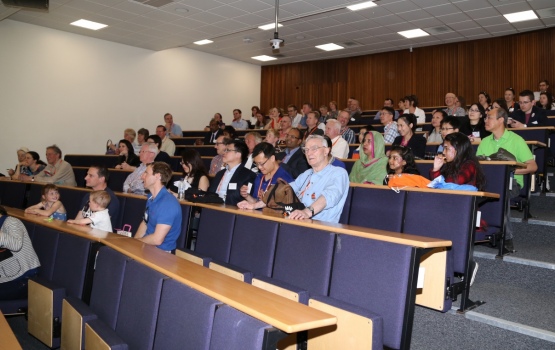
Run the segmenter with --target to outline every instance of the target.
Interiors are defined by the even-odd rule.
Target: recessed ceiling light
[[[108,25],[103,24],[86,20],[84,19],[80,19],[80,20],[70,23],[72,25],[81,27],[93,30],[98,30],[107,27]]]
[[[429,33],[426,32],[421,29],[412,29],[414,30],[410,30],[398,32],[398,33],[406,38],[413,38],[425,36],[429,36]]]
[[[214,42],[212,41],[207,39],[203,39],[205,40],[202,40],[194,42],[194,44],[199,45],[204,45],[209,44]]]
[[[353,5],[347,6],[348,9],[354,11],[360,10],[376,6],[378,5],[373,2],[374,1],[367,1],[369,2],[365,2]]]
[[[328,43],[330,44],[319,45],[315,47],[317,48],[326,51],[331,51],[335,50],[344,49],[344,47],[338,45],[333,43]]]
[[[538,17],[533,10],[529,10],[529,11],[518,12],[514,13],[506,14],[503,16],[511,23],[512,23],[530,20],[534,19],[538,19]]]
[[[275,28],[275,23],[271,23],[269,24],[260,26],[257,28],[264,30],[269,30]],[[278,27],[283,27],[283,25],[278,23]]]
[[[253,59],[261,61],[267,61],[276,60],[277,58],[265,55],[261,55],[261,56],[250,57]]]

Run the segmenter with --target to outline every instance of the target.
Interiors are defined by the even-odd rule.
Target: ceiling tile
[[[213,14],[219,15],[226,18],[233,18],[249,14],[249,12],[242,10],[232,6],[222,6],[211,9],[209,12]]]
[[[138,15],[140,15],[144,14],[153,10],[153,8],[134,1],[126,1],[118,3],[110,7],[120,10]]]
[[[434,16],[441,16],[454,14],[458,14],[460,11],[454,6],[450,4],[442,4],[442,5],[431,7],[426,8],[425,10],[429,13]]]
[[[187,18],[189,18],[197,20],[203,22],[207,24],[211,24],[215,22],[221,21],[225,19],[225,17],[214,14],[207,12],[201,12],[192,15]]]

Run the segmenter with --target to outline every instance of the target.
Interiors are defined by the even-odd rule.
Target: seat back
[[[40,202],[41,200],[42,194],[42,190],[44,186],[43,184],[37,183],[31,183],[28,192],[27,207],[34,205]]]
[[[78,190],[74,188],[70,188],[60,187],[59,190],[60,196],[60,200],[63,204],[66,209],[68,219],[76,218],[78,211],[82,209],[81,204],[82,199],[86,192],[81,190]]]
[[[360,187],[354,187],[353,190],[349,222],[350,225],[354,225],[396,232],[401,232],[403,224],[403,220],[405,196],[405,192],[396,193],[395,191],[383,189]]]
[[[0,205],[21,209],[23,209],[24,202],[27,183],[23,182],[12,182],[2,181],[2,190],[0,200]]]
[[[89,167],[93,165],[99,165],[104,166],[107,168],[114,168],[119,162],[119,156],[115,155],[78,155],[68,154],[64,156],[64,160],[73,166],[80,167]]]
[[[500,196],[499,200],[493,201],[489,201],[480,207],[480,210],[482,214],[482,218],[491,226],[499,228],[503,228],[504,224],[505,211],[507,210],[507,194],[509,175],[510,170],[508,165],[483,164],[482,167],[486,180],[486,184],[485,191],[499,194]]]
[[[329,296],[379,314],[383,317],[383,344],[398,350],[404,341],[410,341],[410,334],[406,334],[405,323],[410,314],[411,307],[410,292],[411,268],[413,263],[414,255],[412,247],[346,235],[338,235],[334,258]],[[379,333],[372,336],[379,337]]]
[[[128,345],[130,349],[152,349],[154,342],[154,337],[163,281],[167,277],[162,274],[136,261],[129,261],[126,266],[122,289],[122,293],[115,331]]]
[[[86,183],[85,178],[87,174],[89,167],[81,167],[73,166],[72,164],[72,167],[74,174],[77,186],[78,187],[85,187]]]
[[[90,307],[100,320],[106,323],[110,328],[115,329],[119,306],[121,297],[123,282],[126,265],[129,260],[126,256],[108,247],[104,246],[99,249],[96,261],[96,265],[90,301]]]
[[[233,350],[258,350],[262,348],[265,330],[271,328],[271,326],[260,321],[229,306],[225,305],[218,308],[216,312],[210,345],[210,350],[218,350],[222,349]]]
[[[350,210],[351,210],[352,196],[353,189],[350,185],[349,187],[347,196],[339,221],[339,223],[344,224],[349,224]],[[350,169],[347,171],[350,172]]]
[[[41,264],[38,275],[40,277],[47,280],[51,280],[52,278],[54,266],[58,245],[59,232],[41,225],[37,225],[35,228],[35,233],[32,241],[33,247]]]
[[[302,288],[312,294],[327,295],[329,286],[335,234],[328,232],[308,228],[301,226],[286,224],[282,224],[279,231],[273,272],[272,278],[277,279],[295,286]]]
[[[216,308],[219,303],[218,301],[181,283],[174,280],[169,279],[164,281],[162,291],[162,296],[159,309],[154,348],[161,350],[186,348],[204,350],[209,349]]]
[[[131,225],[133,234],[135,233],[143,219],[144,214],[146,206],[146,197],[117,196],[120,202],[121,221],[122,226],[126,224]]]
[[[206,256],[218,261],[228,263],[230,254],[232,238],[236,217],[234,214],[221,211],[204,208],[201,214],[195,250],[196,253]]]
[[[110,178],[108,182],[108,186],[114,191],[118,192],[122,192],[123,190],[123,185],[128,176],[132,173],[131,171],[123,170],[119,170],[111,169],[110,172]]]
[[[255,218],[242,215],[238,215],[236,219],[229,262],[232,264],[252,272],[257,275],[271,277],[275,251],[277,235],[279,224],[276,222],[268,220],[262,220]]]
[[[176,247],[180,249],[186,249],[188,230],[189,232],[189,222],[191,214],[191,211],[192,207],[188,204],[180,203],[182,214],[182,219],[181,232],[176,242]]]
[[[83,298],[85,279],[87,271],[92,242],[88,239],[65,233],[59,232],[58,245],[51,282],[66,289],[66,295],[78,298]]]

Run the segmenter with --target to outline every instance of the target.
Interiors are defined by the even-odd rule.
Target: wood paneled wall
[[[548,78],[555,92],[555,28],[543,30],[496,38],[462,42],[414,49],[412,53],[407,50],[340,59],[296,63],[262,67],[261,84],[261,107],[264,112],[275,106],[285,108],[289,103],[298,104],[299,110],[303,102],[310,101],[316,108],[333,100],[338,102],[340,108],[344,108],[349,97],[357,97],[363,109],[375,109],[381,107],[385,98],[390,97],[397,101],[400,97],[410,94],[418,95],[421,107],[444,105],[445,92],[452,92],[465,97],[468,104],[475,102],[480,91],[487,91],[493,99],[502,97],[506,88],[511,87],[517,92],[526,89],[537,90],[539,80]]]

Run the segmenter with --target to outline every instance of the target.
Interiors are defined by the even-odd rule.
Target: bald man
[[[464,117],[465,116],[465,112],[463,108],[461,107],[457,107],[456,102],[457,104],[457,96],[453,93],[450,92],[446,94],[445,99],[445,103],[447,107],[447,108],[443,110],[450,116]]]

